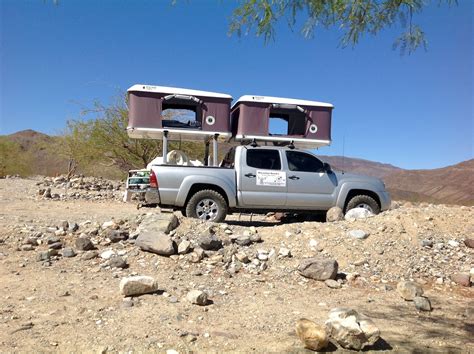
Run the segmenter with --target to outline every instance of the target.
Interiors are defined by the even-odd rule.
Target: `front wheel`
[[[196,193],[191,197],[186,206],[186,214],[188,217],[197,218],[202,220],[216,222],[220,222],[224,220],[227,214],[227,204],[225,200],[221,194],[213,190],[203,190]]]
[[[349,200],[349,201],[346,208],[346,212],[349,210],[356,208],[362,208],[368,210],[374,214],[379,214],[380,212],[380,207],[378,203],[377,203],[375,199],[367,195],[357,195],[353,197]]]

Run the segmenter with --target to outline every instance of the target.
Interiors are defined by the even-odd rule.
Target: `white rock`
[[[190,241],[186,240],[182,240],[184,241],[181,241],[178,247],[178,254],[185,254],[189,252],[191,245]]]
[[[455,240],[450,240],[448,241],[448,245],[449,245],[453,247],[459,247],[459,242],[458,242]]]
[[[352,230],[350,231],[349,231],[348,235],[353,238],[360,239],[366,239],[369,235],[368,233],[362,230]]]
[[[115,251],[111,250],[107,250],[103,252],[100,255],[101,258],[104,259],[108,260],[109,259],[113,256],[116,255]]]
[[[257,257],[260,261],[264,261],[268,260],[269,256],[268,258],[268,252],[264,250],[262,250],[261,249],[257,251]]]
[[[343,348],[350,349],[360,350],[368,345],[372,345],[380,338],[380,330],[375,325],[373,321],[366,316],[360,314],[354,310],[345,308],[335,308],[330,311],[329,318],[326,322],[326,326],[328,331],[329,336],[336,340]]]
[[[103,223],[102,226],[103,229],[109,228],[115,226],[116,224],[113,220],[112,221],[108,221]]]
[[[119,286],[122,294],[126,297],[130,296],[134,296],[154,292],[158,290],[158,285],[154,278],[147,276],[130,276],[122,279]]]
[[[309,242],[309,246],[313,248],[318,246],[318,241],[317,241],[313,239],[312,238]]]
[[[346,212],[344,219],[349,221],[351,220],[355,220],[367,218],[373,216],[374,214],[368,210],[363,208],[355,208]]]
[[[283,258],[288,257],[292,256],[291,255],[291,251],[287,248],[283,248],[283,247],[279,249],[279,256]]]
[[[208,302],[208,298],[207,293],[204,292],[199,290],[191,290],[187,295],[186,297],[189,302],[202,306],[205,306]]]

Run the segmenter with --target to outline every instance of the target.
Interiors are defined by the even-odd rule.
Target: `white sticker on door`
[[[286,172],[282,171],[270,171],[266,170],[262,171],[261,170],[257,170],[256,181],[256,185],[261,186],[269,186],[282,187],[286,187]]]

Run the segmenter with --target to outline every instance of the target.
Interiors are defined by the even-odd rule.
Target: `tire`
[[[380,212],[380,207],[376,200],[373,198],[367,195],[356,195],[350,199],[347,205],[345,212],[346,212],[357,207],[361,207],[369,210],[374,214],[379,214]]]
[[[223,196],[219,193],[213,190],[202,190],[195,193],[189,200],[186,206],[186,215],[189,217],[196,218],[207,221],[218,222],[222,222],[225,218],[227,214],[227,204]]]

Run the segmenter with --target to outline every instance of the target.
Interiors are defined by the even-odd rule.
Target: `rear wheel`
[[[349,200],[349,201],[346,208],[346,212],[351,209],[358,208],[362,208],[368,210],[374,214],[376,214],[380,213],[380,207],[376,200],[373,198],[367,195],[357,195],[353,197]]]
[[[196,193],[191,197],[186,206],[186,216],[196,218],[207,221],[220,222],[224,220],[227,214],[227,204],[223,196],[219,193],[213,190],[203,190]]]

